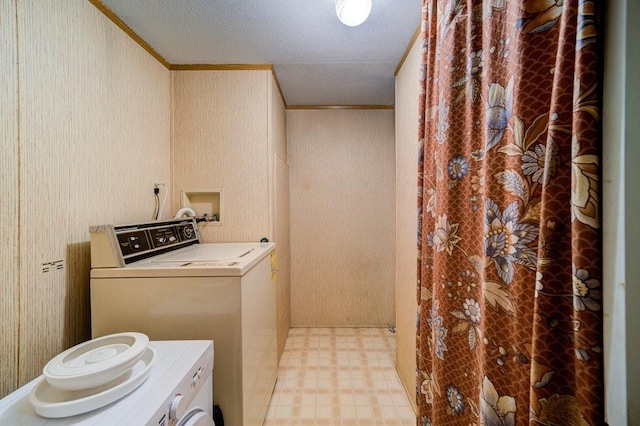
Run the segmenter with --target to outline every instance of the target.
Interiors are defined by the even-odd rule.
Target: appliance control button
[[[192,378],[191,386],[194,387],[195,387],[200,379],[201,379],[203,370],[202,367],[199,367],[197,371],[194,374]]]
[[[171,403],[170,410],[170,420],[178,420],[184,415],[187,408],[187,401],[182,394],[177,394]]]

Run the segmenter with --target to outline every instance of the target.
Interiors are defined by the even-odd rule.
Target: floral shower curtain
[[[419,219],[417,391],[420,425],[587,425],[604,424],[602,360],[602,321],[599,175],[601,80],[598,4],[587,0],[424,0],[423,16],[422,75],[418,213]]]

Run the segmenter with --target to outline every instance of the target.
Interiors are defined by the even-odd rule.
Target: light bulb
[[[342,23],[348,26],[357,26],[363,23],[369,15],[372,7],[371,0],[336,0],[336,14]]]

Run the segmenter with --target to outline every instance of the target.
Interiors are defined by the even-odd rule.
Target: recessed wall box
[[[181,190],[181,196],[182,208],[187,207],[194,210],[200,223],[204,224],[221,225],[223,218],[223,189],[197,189],[195,190]],[[200,220],[204,218],[206,220]]]

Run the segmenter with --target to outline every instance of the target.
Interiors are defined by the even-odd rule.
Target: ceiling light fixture
[[[363,23],[369,15],[372,7],[371,0],[336,0],[335,8],[337,16],[342,23],[348,26],[354,27]]]

